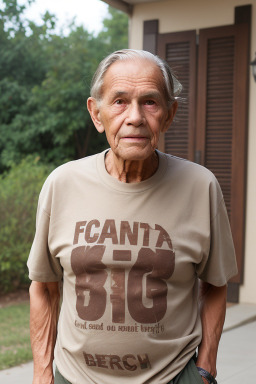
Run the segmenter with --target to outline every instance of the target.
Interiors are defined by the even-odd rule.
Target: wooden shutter
[[[167,61],[174,72],[177,76],[183,87],[182,93],[180,95],[182,100],[179,104],[179,108],[174,121],[165,135],[164,146],[163,150],[167,153],[171,153],[172,155],[192,160],[194,160],[194,146],[195,126],[196,94],[196,31],[186,31],[188,32],[161,34],[158,37],[158,55]]]
[[[243,261],[244,228],[245,186],[247,106],[248,58],[248,51],[249,33],[247,23],[229,26],[200,30],[198,65],[198,83],[196,148],[201,154],[201,163],[211,170],[219,181],[222,189],[230,220],[236,251],[239,270],[239,276],[232,281],[242,283]]]

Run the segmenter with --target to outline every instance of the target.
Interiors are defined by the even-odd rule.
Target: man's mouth
[[[130,136],[125,136],[120,139],[126,140],[137,141],[146,140],[150,139],[148,137],[144,136],[128,135]]]

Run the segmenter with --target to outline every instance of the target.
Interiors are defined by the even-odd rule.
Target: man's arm
[[[201,281],[200,284],[199,298],[202,324],[202,340],[200,346],[199,344],[198,353],[197,366],[202,368],[209,372],[212,376],[216,377],[217,372],[216,367],[217,355],[218,347],[224,324],[226,311],[226,306],[227,286],[217,287]],[[204,379],[202,380],[206,383],[209,383]]]
[[[52,368],[54,347],[56,342],[57,326],[59,311],[59,305],[60,299],[59,286],[59,282],[43,283],[33,281],[30,287],[30,332],[31,342],[34,364],[34,371],[33,384],[53,384],[54,382],[53,369]]]

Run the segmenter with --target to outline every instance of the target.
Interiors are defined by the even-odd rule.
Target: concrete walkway
[[[218,384],[252,384],[256,382],[255,376],[256,366],[256,321],[248,324],[224,333],[220,342],[217,367],[218,371]]]
[[[222,336],[219,348],[217,368],[218,370],[218,384],[252,384],[256,382],[255,376],[256,366],[256,305],[239,304],[228,308],[224,328],[224,332]],[[0,371],[0,384],[32,384],[33,367],[32,362],[21,366],[2,371]]]
[[[26,364],[6,370],[0,371],[0,383],[3,384],[32,384],[33,368],[33,363],[31,362],[27,364]]]

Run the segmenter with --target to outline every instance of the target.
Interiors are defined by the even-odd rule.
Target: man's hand
[[[199,298],[201,315],[202,325],[202,340],[198,350],[198,357],[196,365],[206,370],[215,378],[217,374],[216,364],[218,347],[223,328],[226,310],[226,303],[227,287],[226,286],[217,287],[201,281],[200,286],[200,291]],[[205,384],[209,384],[206,379],[202,378]]]
[[[34,373],[33,384],[54,384],[53,367],[52,369],[53,359],[53,355],[56,338],[59,309],[59,298],[60,300],[59,286],[59,282],[45,283],[41,283],[33,281],[30,287],[30,333],[34,364]]]

